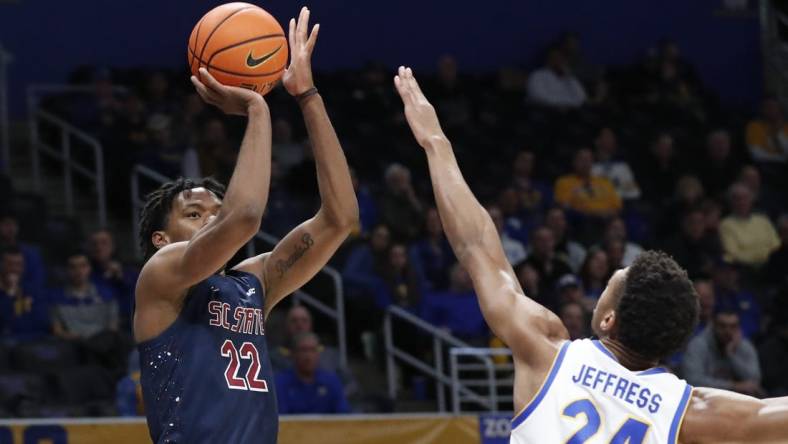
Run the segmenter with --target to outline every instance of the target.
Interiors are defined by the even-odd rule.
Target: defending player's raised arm
[[[221,206],[215,216],[204,206],[198,204],[183,209],[188,213],[187,217],[197,217],[207,222],[188,242],[179,242],[164,246],[148,261],[141,275],[140,285],[152,284],[148,288],[167,289],[168,293],[177,294],[222,269],[237,251],[258,232],[263,212],[267,202],[270,182],[271,147],[271,125],[268,107],[264,99],[257,93],[245,89],[221,85],[203,68],[200,73],[202,81],[191,77],[196,89],[205,101],[216,106],[228,114],[248,116],[247,128],[241,145],[236,165]]]
[[[448,239],[458,259],[471,276],[484,317],[495,334],[507,343],[517,356],[526,362],[553,354],[541,352],[554,348],[559,340],[568,338],[568,334],[557,316],[531,299],[525,297],[513,271],[505,256],[499,235],[490,216],[474,196],[463,178],[449,142],[441,128],[434,109],[421,91],[410,69],[401,67],[395,79],[395,86],[404,103],[405,115],[415,137],[426,153],[437,206]]]
[[[302,286],[321,269],[344,241],[358,221],[358,205],[353,188],[348,165],[322,99],[315,89],[311,69],[311,57],[319,30],[318,24],[309,32],[309,10],[303,7],[297,21],[291,18],[289,32],[291,62],[283,77],[283,83],[288,92],[295,97],[301,108],[315,159],[321,203],[321,207],[315,216],[297,227],[278,243],[272,252],[243,262],[238,268],[260,275],[265,284],[266,292],[266,314],[283,298]]]
[[[766,399],[762,400],[732,392],[717,389],[697,388],[693,392],[679,435],[679,442],[683,444],[727,443],[732,444],[759,444],[784,443],[788,442],[788,397]]]

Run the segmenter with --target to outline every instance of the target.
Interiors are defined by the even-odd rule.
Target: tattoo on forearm
[[[315,242],[310,233],[305,233],[301,239],[301,244],[296,244],[292,254],[285,260],[277,260],[276,267],[280,278],[307,252],[314,244]]]

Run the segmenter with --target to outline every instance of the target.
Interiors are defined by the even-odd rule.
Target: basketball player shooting
[[[518,413],[512,421],[511,443],[601,443],[624,444],[659,443],[788,443],[788,398],[758,399],[722,390],[693,387],[657,366],[659,361],[677,351],[690,336],[697,320],[698,306],[697,296],[685,272],[667,254],[651,251],[641,254],[629,268],[618,270],[610,279],[594,310],[592,328],[599,340],[568,340],[569,335],[557,316],[525,295],[507,261],[493,221],[475,198],[463,178],[449,142],[441,128],[434,109],[422,93],[410,69],[401,67],[393,82],[404,103],[405,116],[416,139],[425,151],[437,205],[448,239],[458,259],[471,276],[483,314],[492,331],[506,343],[513,352],[515,369],[514,403]]]
[[[235,253],[258,232],[268,195],[271,163],[271,125],[268,107],[261,95],[249,90],[221,85],[205,70],[200,71],[202,81],[191,78],[200,96],[226,113],[247,116],[248,123],[236,165],[225,194],[220,185],[209,179],[194,181],[180,179],[166,184],[150,195],[143,210],[140,233],[147,260],[137,283],[134,332],[140,353],[143,395],[149,428],[154,443],[277,443],[278,419],[270,359],[267,352],[264,321],[274,306],[320,271],[358,221],[358,209],[347,164],[321,98],[314,87],[311,70],[311,57],[319,29],[317,25],[308,33],[309,10],[303,8],[297,21],[291,20],[288,35],[292,60],[282,79],[285,88],[300,104],[313,150],[322,205],[316,215],[293,230],[271,252],[247,259],[230,270],[223,270]]]

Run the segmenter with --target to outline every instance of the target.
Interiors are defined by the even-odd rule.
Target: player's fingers
[[[291,50],[295,50],[296,28],[296,22],[295,18],[291,18],[289,22],[289,26],[288,39]]]
[[[413,74],[411,68],[408,68],[408,70],[411,80],[412,78],[412,83],[415,94],[416,93],[423,96],[423,92],[421,91],[420,86],[417,80]]]
[[[403,89],[402,80],[399,75],[398,75],[394,77],[394,80],[395,88],[400,96],[401,98],[403,94]]]
[[[403,100],[405,101],[409,99],[409,95],[407,83],[407,79],[404,76],[405,72],[405,68],[401,65],[398,69],[398,74],[395,78],[395,84],[397,87],[398,92]]]
[[[200,68],[201,79],[203,83],[208,89],[218,93],[222,91],[223,87],[209,72],[206,68]]]
[[[296,32],[297,32],[298,43],[302,44],[306,43],[307,39],[308,23],[310,12],[307,7],[303,7],[299,16],[299,18]]]
[[[316,43],[320,27],[320,24],[315,24],[312,30],[306,45],[307,50],[310,55]]]
[[[200,82],[195,76],[191,76],[191,80],[196,89],[198,93],[204,101],[211,104],[215,104],[215,101],[211,94],[202,82]]]

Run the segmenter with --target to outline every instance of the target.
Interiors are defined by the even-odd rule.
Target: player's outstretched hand
[[[404,104],[405,115],[408,123],[417,141],[422,147],[427,148],[430,142],[439,139],[446,139],[434,108],[426,98],[422,92],[412,72],[411,68],[400,66],[397,75],[394,79],[395,86]]]
[[[311,65],[311,58],[316,42],[319,31],[320,25],[316,23],[309,34],[309,21],[310,11],[306,6],[301,9],[297,22],[293,17],[289,23],[289,31],[288,35],[290,50],[290,65],[285,71],[282,81],[285,88],[291,95],[296,96],[301,94],[314,87]]]
[[[234,115],[248,115],[249,109],[253,106],[259,106],[268,107],[262,96],[258,93],[244,88],[222,85],[204,68],[199,68],[200,80],[195,75],[190,78],[197,91],[204,101],[217,107],[227,114]]]

